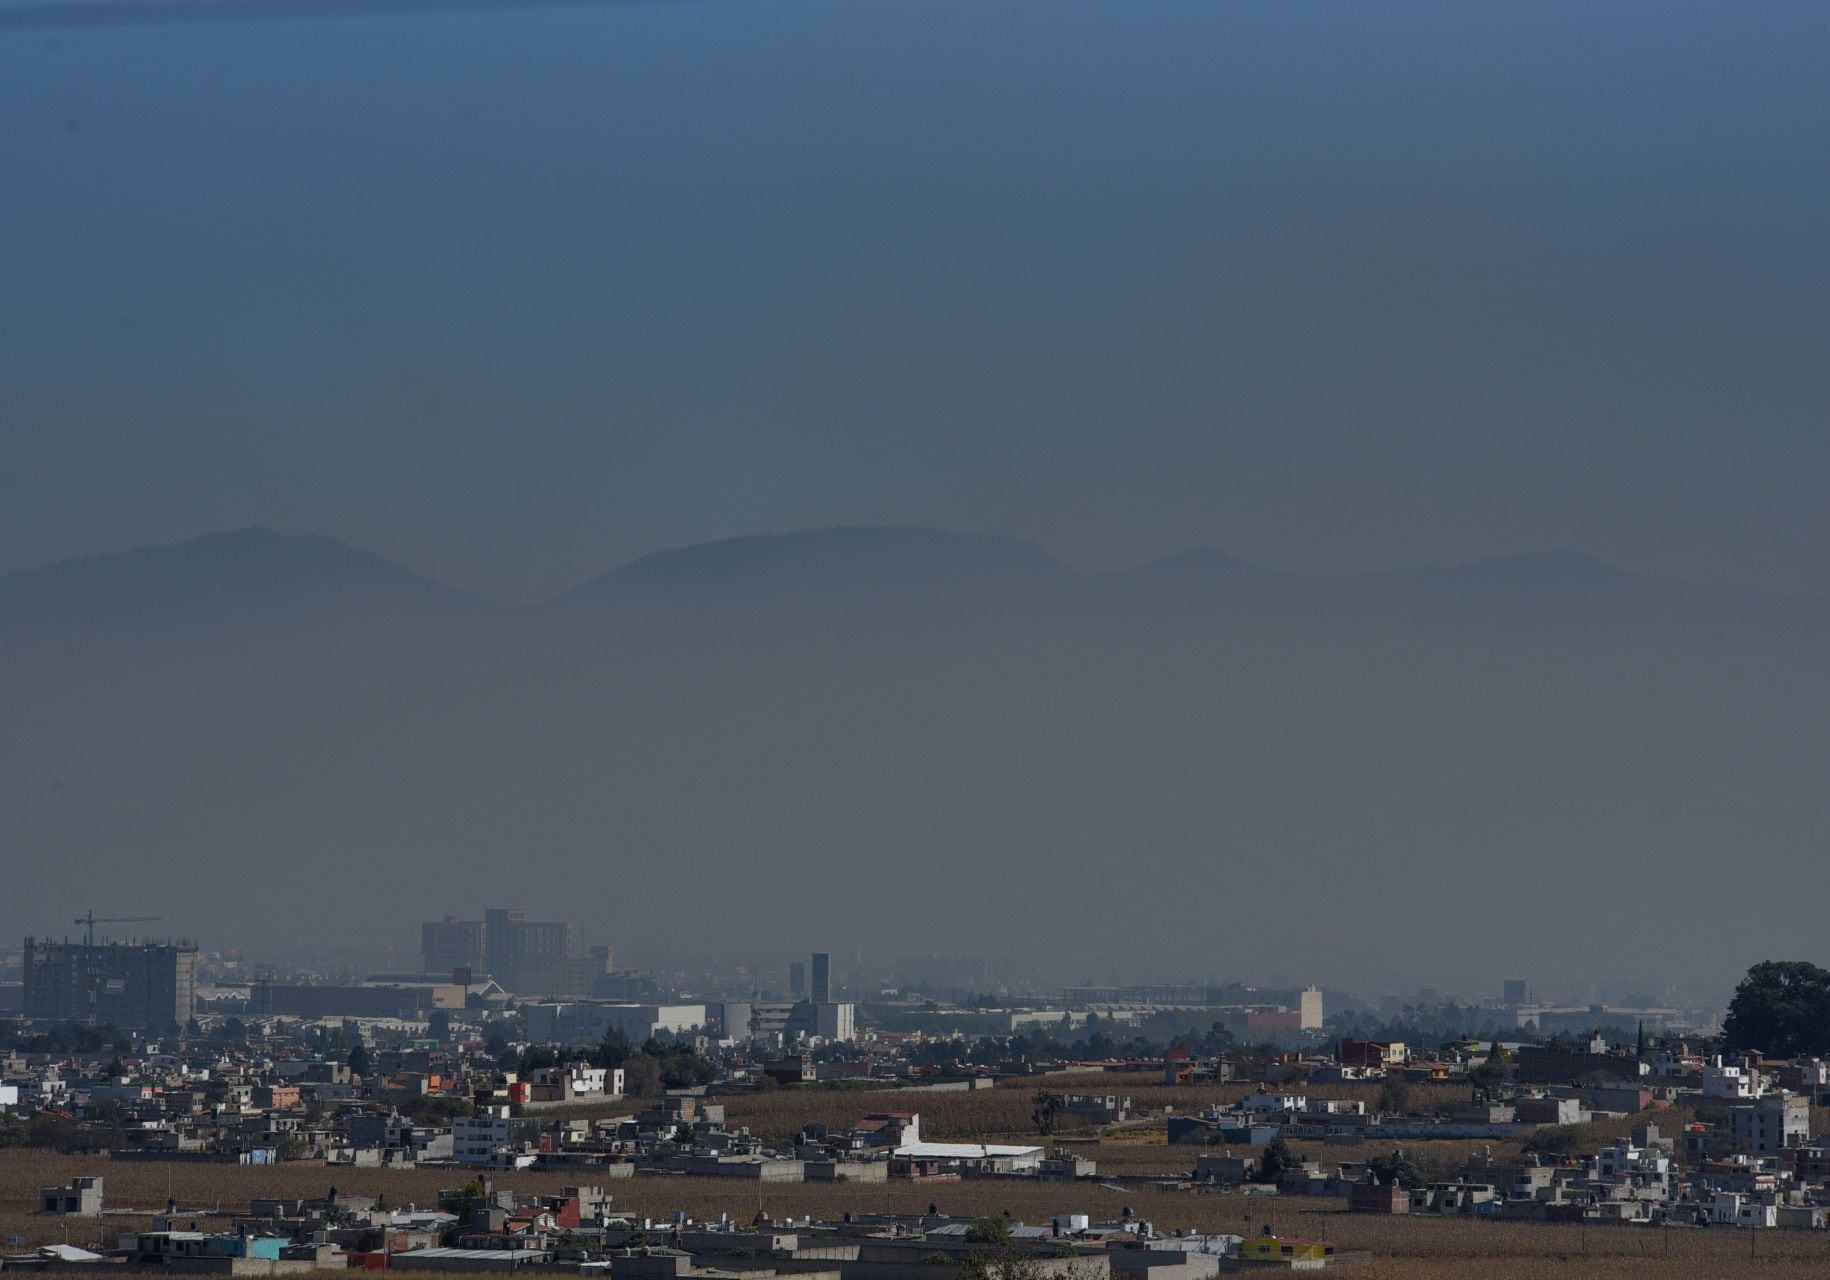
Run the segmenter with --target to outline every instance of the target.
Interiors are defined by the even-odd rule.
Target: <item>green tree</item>
[[[1512,1055],[1502,1046],[1495,1044],[1489,1056],[1469,1074],[1472,1081],[1480,1086],[1490,1086],[1503,1082],[1512,1063]]]
[[[1411,1090],[1408,1080],[1401,1074],[1394,1074],[1388,1071],[1380,1090],[1378,1101],[1378,1109],[1383,1113],[1395,1115],[1404,1115],[1409,1114],[1411,1102]]]
[[[633,1051],[628,1039],[617,1029],[613,1027],[607,1030],[599,1044],[590,1055],[591,1064],[595,1067],[610,1069],[625,1065]]]
[[[1064,1105],[1064,1101],[1060,1095],[1046,1090],[1038,1090],[1033,1097],[1032,1119],[1039,1134],[1046,1136],[1054,1132],[1057,1115]]]
[[[372,1073],[372,1062],[366,1047],[359,1043],[348,1053],[347,1064],[352,1074],[366,1078]]]
[[[1732,1051],[1757,1050],[1772,1056],[1823,1055],[1830,1053],[1830,971],[1806,961],[1764,961],[1751,967],[1733,995],[1724,1025],[1724,1045]]]
[[[988,1216],[974,1221],[965,1234],[965,1240],[969,1243],[1002,1247],[1009,1245],[1011,1238],[1011,1224],[1009,1219],[1001,1216]]]
[[[1539,1126],[1523,1143],[1522,1149],[1526,1154],[1554,1156],[1569,1156],[1592,1142],[1582,1126],[1574,1125]]]
[[[1374,1157],[1367,1162],[1367,1167],[1380,1184],[1389,1186],[1394,1184],[1408,1190],[1424,1185],[1423,1175],[1414,1163],[1402,1153],[1401,1149],[1394,1147],[1390,1155]]]
[[[561,1053],[556,1047],[535,1045],[530,1047],[520,1055],[519,1067],[523,1073],[531,1072],[537,1069],[561,1066]]]
[[[1301,1159],[1281,1136],[1275,1138],[1267,1145],[1259,1163],[1259,1182],[1277,1183],[1286,1170],[1296,1167]]]
[[[625,1094],[634,1097],[647,1097],[657,1095],[662,1091],[662,1079],[660,1065],[656,1058],[645,1054],[638,1054],[628,1060],[625,1066]]]

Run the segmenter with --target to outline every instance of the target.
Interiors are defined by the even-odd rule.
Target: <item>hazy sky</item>
[[[506,600],[538,598],[646,550],[730,534],[839,522],[906,521],[1028,536],[1077,565],[1115,564],[1204,543],[1287,567],[1339,570],[1567,545],[1675,576],[1796,591],[1830,591],[1830,163],[1830,5],[1288,3],[707,1],[516,13],[50,31],[0,28],[0,570],[253,523],[341,537]]]

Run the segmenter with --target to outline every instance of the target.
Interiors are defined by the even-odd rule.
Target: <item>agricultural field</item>
[[[788,1089],[725,1099],[728,1122],[779,1139],[812,1122],[842,1129],[873,1110],[919,1110],[925,1135],[938,1139],[1060,1141],[1098,1161],[1101,1174],[1124,1188],[995,1180],[861,1187],[814,1184],[764,1185],[675,1176],[640,1177],[612,1185],[617,1209],[635,1216],[666,1217],[678,1208],[697,1218],[717,1215],[834,1218],[850,1212],[920,1212],[932,1205],[944,1213],[977,1216],[1004,1212],[1033,1223],[1067,1210],[1113,1219],[1127,1208],[1160,1227],[1257,1234],[1264,1229],[1326,1239],[1342,1251],[1370,1251],[1373,1261],[1352,1264],[1355,1275],[1428,1279],[1478,1275],[1484,1280],[1593,1276],[1659,1277],[1830,1276],[1830,1234],[1513,1223],[1457,1218],[1350,1216],[1337,1201],[1165,1189],[1148,1180],[1190,1171],[1200,1147],[1164,1143],[1162,1108],[1191,1111],[1249,1093],[1249,1084],[1180,1089],[1093,1076],[1047,1080],[1052,1091],[1129,1093],[1140,1121],[1099,1131],[1064,1128],[1050,1139],[1038,1138],[1031,1117],[1034,1082],[966,1093]],[[297,1164],[269,1168],[124,1162],[39,1152],[0,1152],[0,1234],[44,1242],[107,1243],[148,1218],[111,1212],[104,1220],[42,1218],[33,1213],[38,1187],[62,1184],[81,1172],[103,1174],[110,1208],[161,1211],[170,1187],[183,1215],[207,1227],[261,1195],[319,1195],[333,1182],[341,1190],[386,1196],[389,1203],[426,1205],[462,1178],[456,1170],[356,1170]],[[1478,1151],[1502,1160],[1517,1155],[1518,1143],[1449,1142],[1409,1144],[1407,1151],[1431,1178],[1450,1175]],[[527,1192],[558,1190],[577,1174],[504,1174],[502,1183]],[[1465,1088],[1413,1088],[1412,1107],[1448,1106],[1467,1097]],[[1297,1150],[1327,1162],[1368,1153],[1372,1148],[1296,1143]],[[1600,1146],[1629,1130],[1629,1121],[1604,1121],[1584,1130],[1584,1146]],[[1376,1096],[1376,1091],[1354,1086],[1300,1090],[1314,1096]],[[1689,1113],[1665,1113],[1675,1129]]]

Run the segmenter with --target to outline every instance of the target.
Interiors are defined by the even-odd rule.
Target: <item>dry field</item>
[[[1248,1198],[1237,1194],[1164,1190],[1141,1182],[1120,1191],[1092,1185],[1045,1186],[1012,1181],[846,1186],[752,1184],[668,1176],[618,1181],[612,1187],[618,1209],[635,1215],[665,1217],[678,1208],[697,1218],[725,1212],[746,1220],[761,1207],[776,1217],[886,1211],[918,1212],[933,1204],[943,1212],[973,1216],[1006,1211],[1032,1223],[1067,1210],[1115,1219],[1127,1207],[1158,1225],[1254,1234],[1263,1228],[1329,1239],[1341,1251],[1370,1250],[1376,1260],[1353,1269],[1367,1277],[1466,1277],[1500,1280],[1607,1275],[1634,1277],[1830,1276],[1830,1235],[1819,1233],[1548,1225],[1415,1217],[1396,1219],[1348,1215],[1332,1200]],[[810,1122],[842,1128],[873,1109],[919,1110],[925,1135],[940,1139],[1036,1137],[1028,1116],[1033,1085],[962,1093],[791,1091],[728,1099],[729,1121],[780,1137]],[[110,1206],[158,1211],[167,1199],[168,1166],[13,1151],[0,1154],[0,1233],[37,1243],[61,1241],[107,1244],[145,1219],[110,1214],[104,1221],[45,1218],[32,1214],[37,1190],[89,1171],[105,1175]],[[333,1182],[342,1190],[385,1195],[391,1204],[432,1204],[438,1191],[461,1180],[455,1170],[336,1170],[296,1164],[277,1168],[172,1165],[169,1183],[183,1211],[237,1210],[259,1195],[319,1195]],[[1159,1119],[1073,1145],[1098,1160],[1103,1175],[1125,1179],[1187,1173],[1200,1148],[1163,1144]],[[1178,1090],[1097,1077],[1049,1081],[1055,1091],[1127,1092],[1141,1111],[1171,1105],[1184,1112],[1240,1096],[1250,1085]],[[1484,1142],[1412,1143],[1407,1149],[1433,1177],[1461,1166]],[[562,1174],[517,1174],[501,1180],[523,1191],[555,1190],[576,1177]],[[1296,1143],[1297,1148],[1327,1161],[1378,1149]],[[1466,1096],[1464,1090],[1417,1090],[1412,1095],[1418,1105],[1447,1105]],[[1589,1136],[1597,1145],[1629,1127],[1625,1121],[1594,1125]],[[1313,1096],[1354,1096],[1365,1091],[1308,1089]],[[1496,1159],[1516,1154],[1516,1144],[1491,1144]]]

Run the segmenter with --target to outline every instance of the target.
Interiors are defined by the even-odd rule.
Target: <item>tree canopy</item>
[[[1389,1186],[1394,1184],[1407,1190],[1416,1189],[1425,1183],[1420,1169],[1396,1146],[1389,1155],[1372,1157],[1366,1164],[1379,1184]]]
[[[1011,1238],[1011,1223],[1007,1218],[996,1216],[987,1216],[974,1221],[967,1231],[965,1237],[968,1243],[986,1245],[1009,1245]]]
[[[1297,1167],[1302,1160],[1280,1135],[1268,1143],[1259,1163],[1258,1177],[1261,1182],[1276,1183],[1286,1170]]]
[[[1773,1056],[1820,1055],[1830,1053],[1830,971],[1806,961],[1764,961],[1751,967],[1734,994],[1724,1025],[1724,1045],[1732,1051],[1757,1050]]]

